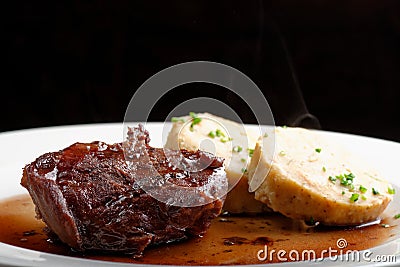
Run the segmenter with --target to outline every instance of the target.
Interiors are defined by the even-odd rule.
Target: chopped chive
[[[222,143],[227,143],[225,142],[231,141],[234,139],[232,138],[221,137],[220,140]]]
[[[359,194],[353,193],[350,198],[351,203],[352,202],[356,202],[358,200],[359,196]]]
[[[345,193],[345,191],[342,191],[342,195],[346,194]]]
[[[337,179],[335,177],[331,176],[329,176],[329,180],[334,183],[335,183]]]
[[[225,134],[219,129],[217,129],[216,132],[216,136],[219,137],[225,137]]]
[[[284,152],[283,150],[279,152],[280,157],[281,156],[285,156],[286,155],[285,150]]]
[[[199,118],[197,114],[193,112],[189,112],[189,114],[192,119],[192,121],[190,127],[190,131],[193,131],[194,129],[194,125],[199,124],[202,120],[203,119]]]
[[[348,173],[350,174],[344,174],[336,175],[334,181],[338,180],[336,179],[340,180],[340,184],[349,188],[350,191],[353,191],[354,189],[353,180],[355,177],[353,173]],[[333,178],[328,178],[332,181],[333,181]]]
[[[171,122],[180,122],[184,123],[186,121],[182,118],[176,117],[172,117],[171,120]]]
[[[395,215],[394,214],[394,219],[399,219],[400,217],[400,213]]]
[[[359,190],[362,194],[363,193],[367,192],[367,188],[363,187],[365,186],[360,185]]]
[[[336,177],[336,178],[340,180],[340,184],[346,186],[348,185],[348,182],[346,178],[345,179],[343,175],[339,175],[334,177]]]
[[[321,148],[317,148],[314,150],[318,153],[319,153],[323,150]]]
[[[379,195],[380,194],[379,191],[378,191],[374,188],[372,188],[372,191],[374,195]]]
[[[197,116],[197,114],[193,112],[189,112],[189,116],[193,118],[196,118]]]
[[[323,173],[324,172],[326,172],[326,167],[324,165],[322,168]]]
[[[249,157],[252,157],[254,153],[254,149],[252,149],[248,148],[247,150],[249,154]]]
[[[353,173],[348,173],[350,174],[345,175],[347,174],[344,174],[344,177],[349,180],[353,180],[355,177]]]
[[[247,172],[247,169],[246,168],[242,168],[241,171],[243,173]]]
[[[241,162],[246,162],[247,160],[245,158],[241,158]]]
[[[389,228],[391,226],[388,224],[382,224],[380,225],[384,228]]]
[[[349,191],[354,191],[355,187],[354,188],[354,184],[350,184],[348,185]]]
[[[238,153],[242,151],[242,147],[240,146],[234,146],[232,150],[234,152],[238,152]]]
[[[215,138],[216,134],[215,136],[215,132],[211,131],[210,131],[208,135],[209,137],[214,138]]]
[[[262,136],[265,138],[269,137],[268,136],[268,133],[266,133]]]
[[[366,200],[367,200],[366,196],[365,195],[361,195],[361,199],[365,201]]]
[[[283,125],[282,128],[286,129],[288,127],[285,125]]]
[[[395,194],[395,189],[394,188],[390,188],[389,186],[388,191],[388,193],[391,194]]]
[[[193,120],[190,126],[191,128],[192,130],[194,126],[195,125],[200,123],[202,119],[200,118],[197,118],[193,119]]]

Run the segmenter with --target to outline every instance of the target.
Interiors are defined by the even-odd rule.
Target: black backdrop
[[[162,1],[54,1],[48,2],[26,1],[14,1],[2,7],[3,28],[1,37],[3,73],[0,131],[55,125],[122,121],[126,107],[135,90],[150,76],[169,66],[187,61],[208,60],[227,64],[243,72],[256,82],[269,101],[278,124],[291,124],[296,116],[304,113],[305,109],[298,90],[301,89],[308,110],[318,118],[323,129],[356,133],[400,141],[399,102],[400,96],[400,1],[285,1],[229,1],[199,2],[185,1],[176,2]],[[162,98],[149,119],[157,121],[163,120],[173,106],[186,99],[202,95],[220,99],[235,108],[245,122],[254,122],[250,112],[233,96],[219,88],[203,84],[195,84],[179,88]]]

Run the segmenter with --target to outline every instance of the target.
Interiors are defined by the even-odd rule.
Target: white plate
[[[0,147],[2,151],[0,155],[0,199],[27,192],[19,185],[23,166],[44,153],[60,150],[75,142],[89,142],[99,140],[111,143],[123,141],[123,124],[94,124],[88,125],[55,127],[34,129],[2,133],[0,135]],[[345,146],[363,157],[365,161],[371,163],[393,184],[400,188],[399,170],[400,162],[400,144],[394,142],[360,136],[322,131],[323,135]],[[0,266],[82,266],[139,266],[139,265],[116,263],[90,260],[61,256],[24,249],[0,243]],[[280,264],[270,264],[266,266],[301,266],[310,265],[337,266],[350,265],[354,266],[375,265],[383,265],[400,266],[400,237],[397,230],[396,238],[372,249],[374,255],[396,255],[396,262],[388,263],[330,261],[326,260],[319,262],[299,262]],[[147,123],[145,128],[149,129],[152,146],[162,146],[163,123]],[[388,209],[389,214],[400,213],[398,195]]]

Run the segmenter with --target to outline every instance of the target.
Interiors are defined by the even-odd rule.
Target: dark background
[[[187,61],[206,60],[227,64],[245,73],[258,85],[268,99],[278,124],[292,125],[296,118],[307,111],[301,99],[301,91],[309,111],[319,119],[322,129],[354,133],[400,141],[399,105],[400,93],[400,1],[340,1],[317,0],[313,1],[194,1],[173,2],[165,1],[55,1],[49,2],[15,1],[2,8],[3,28],[1,36],[3,72],[0,109],[2,116],[0,131],[57,125],[104,122],[121,122],[128,104],[135,90],[152,75],[169,66]],[[250,113],[236,97],[220,88],[202,84],[178,88],[161,99],[150,120],[162,121],[173,106],[184,100],[202,95],[217,98],[235,108],[245,122],[255,122]]]

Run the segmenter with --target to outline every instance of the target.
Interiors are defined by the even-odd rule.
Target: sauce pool
[[[204,237],[150,248],[145,251],[143,257],[135,259],[128,255],[106,255],[99,253],[77,253],[55,239],[49,238],[44,229],[45,225],[42,221],[35,218],[35,208],[30,196],[26,194],[17,196],[0,201],[0,242],[20,247],[43,252],[82,258],[118,262],[149,264],[180,265],[217,265],[254,264],[279,262],[276,254],[270,254],[272,250],[278,251],[283,250],[288,253],[292,250],[296,250],[300,256],[303,250],[314,250],[316,258],[329,255],[321,253],[330,248],[344,253],[348,250],[361,250],[371,248],[385,242],[395,235],[392,230],[397,223],[389,219],[384,219],[379,223],[359,228],[327,227],[302,228],[291,220],[280,215],[272,213],[260,216],[221,216],[213,221],[210,228]],[[386,223],[392,227],[385,228],[381,225]],[[287,261],[291,261],[288,254],[286,254]],[[266,251],[268,256],[263,259]]]

